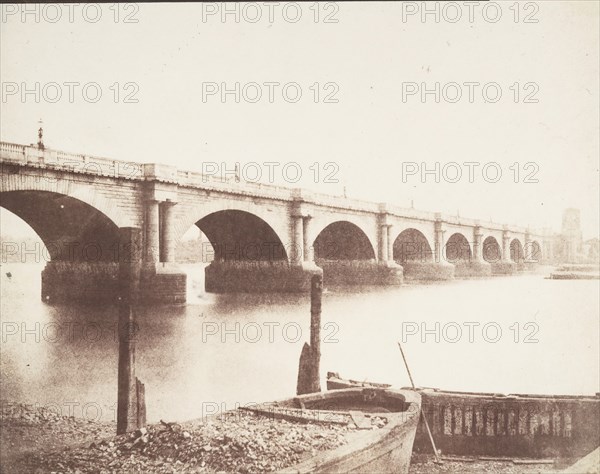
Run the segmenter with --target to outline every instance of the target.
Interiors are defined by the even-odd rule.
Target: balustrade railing
[[[431,212],[355,199],[268,184],[239,180],[232,177],[223,178],[194,171],[178,170],[168,165],[148,165],[49,149],[41,149],[35,145],[23,145],[0,141],[0,161],[50,169],[65,170],[70,172],[136,180],[155,179],[161,181],[175,182],[180,185],[236,194],[262,196],[286,201],[300,199],[313,204],[372,213],[386,212],[396,216],[431,221],[441,218],[445,223],[468,226],[480,225],[485,228],[502,230],[505,226],[499,223],[447,215],[441,215]],[[527,233],[527,228],[518,226],[510,226],[510,232]],[[532,237],[546,235],[543,231],[530,228],[529,232]]]

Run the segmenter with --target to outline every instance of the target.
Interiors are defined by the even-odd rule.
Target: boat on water
[[[579,280],[600,279],[600,266],[596,264],[568,264],[557,267],[550,275],[548,279],[563,280]]]
[[[430,425],[437,448],[444,454],[459,455],[514,456],[537,458],[557,457],[572,458],[585,455],[600,445],[600,394],[589,396],[510,394],[446,391],[433,388],[418,388],[414,390],[421,395],[421,408]],[[413,448],[415,452],[432,452],[429,438],[421,422],[417,430]],[[338,374],[330,372],[327,378],[327,389],[345,389],[358,386],[354,381],[340,378]],[[360,387],[367,387],[369,382],[360,382]]]
[[[340,424],[351,428],[346,436],[347,444],[317,454],[281,471],[285,473],[328,473],[351,472],[408,473],[415,435],[419,418],[421,398],[418,392],[407,390],[394,390],[378,387],[354,387],[332,391],[303,395],[281,401],[266,403],[244,408],[257,414],[298,423]]]

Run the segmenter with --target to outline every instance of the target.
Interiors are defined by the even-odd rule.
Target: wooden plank
[[[476,461],[477,459],[476,458],[468,457],[445,456],[442,456],[442,460],[452,462],[458,462],[471,463]]]
[[[511,461],[515,464],[520,465],[525,465],[544,464],[554,464],[555,462],[554,460],[550,459],[514,459]]]
[[[371,429],[372,427],[371,420],[364,415],[361,411],[349,410],[349,413],[354,423],[358,429]]]

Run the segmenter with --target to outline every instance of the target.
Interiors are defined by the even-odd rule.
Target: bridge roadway
[[[118,291],[118,263],[125,237],[138,248],[141,277],[140,295],[144,302],[185,302],[186,278],[175,262],[175,250],[183,235],[195,224],[211,242],[211,263],[206,268],[206,290],[216,292],[285,291],[307,291],[312,273],[323,272],[325,285],[344,284],[399,285],[406,279],[443,279],[513,273],[550,259],[550,234],[521,227],[309,192],[301,189],[223,179],[162,164],[140,164],[9,143],[0,142],[0,162],[1,168],[0,205],[25,220],[43,240],[50,257],[42,274],[42,298],[49,301],[68,300],[96,301],[111,300]],[[4,253],[32,253],[17,242],[5,242]]]

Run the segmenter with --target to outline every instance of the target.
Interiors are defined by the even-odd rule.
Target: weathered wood
[[[554,464],[555,462],[554,460],[550,459],[514,459],[512,460],[513,464],[522,465],[547,464]]]
[[[321,392],[320,381],[320,364],[321,350],[320,346],[321,342],[320,335],[322,302],[322,283],[323,279],[322,275],[314,275],[311,280],[311,321],[310,346],[312,358],[312,392]]]
[[[322,301],[322,275],[314,275],[311,280],[311,323],[310,344],[316,354],[320,357],[320,329],[321,323]]]
[[[312,393],[312,381],[313,377],[312,370],[312,352],[309,344],[305,343],[303,346],[300,357],[299,364],[297,384],[297,395]]]
[[[122,434],[142,427],[141,420],[145,421],[145,406],[143,384],[141,390],[138,387],[138,381],[135,375],[135,341],[138,331],[133,306],[136,302],[139,285],[141,254],[141,230],[134,228],[120,228],[119,263],[119,320],[118,324],[119,344],[118,377],[117,428],[117,434]],[[140,401],[140,392],[142,397],[143,413],[139,413]]]
[[[136,386],[137,418],[137,425],[138,429],[146,425],[146,415],[145,392],[145,386],[136,376]]]
[[[349,410],[350,415],[354,424],[355,424],[358,429],[372,429],[371,420],[364,415],[361,411]]]
[[[297,394],[299,395],[321,391],[320,382],[320,337],[321,315],[322,289],[322,275],[313,275],[311,282],[311,323],[310,344],[305,343],[300,356],[297,387]]]
[[[476,459],[471,457],[465,457],[445,456],[440,457],[443,461],[454,462],[468,463],[472,463],[476,461]]]

